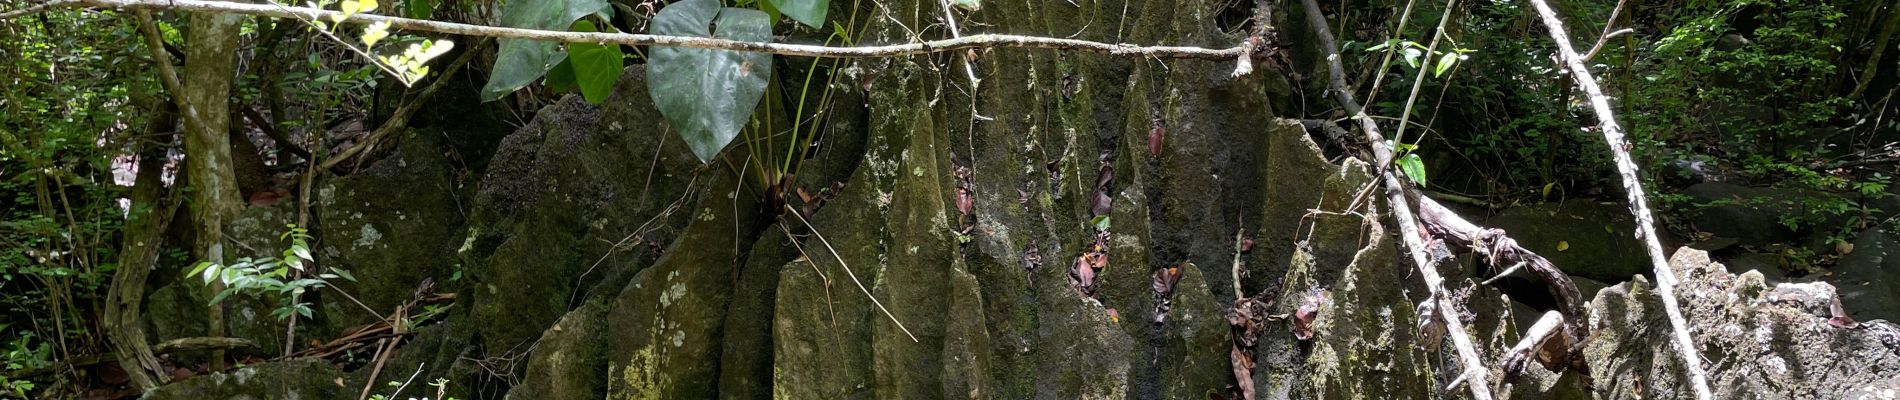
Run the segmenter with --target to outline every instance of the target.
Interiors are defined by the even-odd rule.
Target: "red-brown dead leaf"
[[[1166,129],[1159,118],[1151,119],[1151,130],[1148,137],[1149,143],[1149,149],[1151,157],[1159,158],[1162,150],[1162,146],[1166,135]]]

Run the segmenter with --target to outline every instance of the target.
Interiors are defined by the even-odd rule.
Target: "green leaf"
[[[210,299],[207,305],[215,305],[220,303],[232,293],[236,290],[230,290],[226,289],[228,290],[223,290],[216,293],[212,299]]]
[[[702,162],[708,162],[733,140],[745,125],[762,98],[771,74],[770,54],[719,50],[655,47],[649,55],[649,92],[660,111],[680,134]],[[770,19],[761,11],[733,8],[721,8],[718,0],[686,0],[667,6],[655,16],[651,30],[658,35],[709,37],[754,42],[770,42]],[[718,27],[716,36],[711,28],[715,23]]]
[[[1409,66],[1416,69],[1419,65],[1419,59],[1422,55],[1422,51],[1415,48],[1408,47],[1403,49],[1401,52],[1403,56],[1403,61]]]
[[[828,7],[828,0],[769,0],[769,5],[775,8],[784,15],[813,28],[822,28],[825,20]]]
[[[1427,186],[1426,173],[1425,167],[1420,156],[1415,153],[1409,153],[1396,162],[1405,175],[1415,183],[1423,187]]]
[[[543,84],[544,88],[552,92],[558,93],[572,91],[578,89],[578,85],[572,63],[572,59],[563,59],[560,63],[547,72]]]
[[[314,258],[306,246],[302,244],[292,245],[291,252],[298,258],[309,260],[314,260]]]
[[[405,15],[409,18],[414,19],[430,19],[435,9],[437,3],[433,0],[404,0]]]
[[[951,3],[957,7],[969,11],[977,11],[981,9],[981,0],[951,0]]]
[[[590,103],[599,104],[604,101],[624,68],[623,55],[618,44],[568,43],[569,58],[564,62],[569,63],[573,74],[585,99]],[[577,32],[597,32],[593,22],[583,20],[575,23],[573,30]]]
[[[329,269],[337,275],[347,280],[355,282],[357,280],[349,272],[345,270],[340,268],[336,268],[333,267]]]
[[[1458,54],[1454,52],[1448,52],[1439,58],[1434,71],[1434,77],[1440,77],[1458,60]]]
[[[208,269],[212,269],[213,264],[208,261],[199,261],[187,274],[188,276],[193,275],[199,275],[202,273],[203,281],[208,284],[216,272],[207,272]]]
[[[1111,225],[1111,219],[1109,215],[1100,215],[1102,216],[1097,216],[1092,219],[1091,224],[1099,231],[1106,231],[1110,229]]]
[[[480,97],[482,101],[492,101],[522,88],[540,78],[567,56],[558,42],[517,39],[502,39],[498,42],[500,47],[488,81],[483,88]],[[606,0],[548,0],[544,1],[509,1],[502,7],[501,26],[517,28],[545,30],[563,30],[583,16],[611,10]]]

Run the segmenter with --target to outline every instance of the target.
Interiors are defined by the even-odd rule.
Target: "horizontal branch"
[[[940,40],[901,44],[848,47],[739,41],[715,38],[619,33],[569,32],[476,25],[394,17],[359,13],[346,16],[344,23],[365,24],[387,22],[394,28],[456,35],[573,43],[590,43],[748,51],[781,55],[838,58],[879,58],[928,54],[979,48],[1027,48],[1084,51],[1128,57],[1216,60],[1236,60],[1252,51],[1247,45],[1218,49],[1172,46],[1142,46],[1034,36],[983,34]],[[127,10],[161,10],[223,13],[281,18],[328,19],[342,14],[336,11],[271,4],[255,4],[199,0],[53,0],[46,3],[0,14],[0,20],[56,8],[103,8]]]

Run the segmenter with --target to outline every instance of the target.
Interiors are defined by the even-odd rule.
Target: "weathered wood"
[[[1583,345],[1589,334],[1581,292],[1567,274],[1543,257],[1519,245],[1501,229],[1488,229],[1471,223],[1428,197],[1418,196],[1420,219],[1432,237],[1442,239],[1449,245],[1470,250],[1482,257],[1490,266],[1501,267],[1522,265],[1540,279],[1558,300],[1563,331],[1569,345],[1565,360],[1569,367],[1588,377],[1589,370],[1581,355]],[[1510,382],[1521,370],[1515,370],[1508,356],[1504,366],[1505,382]],[[1563,368],[1553,367],[1551,371],[1561,371]],[[1515,368],[1524,366],[1520,362]]]
[[[1598,127],[1608,146],[1628,197],[1630,209],[1636,220],[1637,234],[1643,241],[1651,259],[1658,292],[1673,329],[1674,343],[1698,399],[1706,400],[1712,397],[1696,346],[1691,336],[1675,295],[1677,280],[1662,249],[1654,222],[1638,173],[1638,168],[1629,153],[1631,145],[1626,139],[1623,131],[1616,121],[1608,99],[1603,93],[1582,57],[1574,50],[1559,17],[1545,0],[1531,0],[1558,49],[1561,65],[1569,70],[1569,74],[1590,100],[1591,107],[1598,118]]]

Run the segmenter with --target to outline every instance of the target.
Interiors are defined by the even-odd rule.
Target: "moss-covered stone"
[[[763,193],[744,188],[736,171],[712,170],[701,175],[707,182],[697,197],[703,199],[685,211],[695,216],[680,237],[652,267],[640,271],[612,302],[607,333],[611,362],[608,374],[610,399],[708,398],[716,396],[724,316],[736,285],[734,277],[743,258],[739,251],[750,248],[764,224],[756,206]]]
[[[603,302],[591,302],[570,312],[544,333],[529,356],[527,368],[519,386],[513,387],[506,395],[505,400],[574,399],[593,399],[606,397],[608,354],[604,340],[606,326],[607,304]]]
[[[719,372],[719,397],[723,399],[769,399],[772,393],[773,345],[772,331],[777,289],[780,277],[780,268],[798,256],[797,247],[778,225],[765,228],[746,255],[742,269],[736,271],[738,278],[724,315]]]
[[[351,272],[356,281],[336,281],[339,287],[363,303],[361,307],[340,296],[323,296],[328,323],[339,329],[373,322],[379,318],[360,309],[363,305],[384,314],[413,299],[423,279],[447,283],[461,262],[453,257],[458,234],[465,222],[459,188],[454,185],[452,168],[440,140],[441,132],[412,130],[400,135],[397,150],[354,174],[324,181],[317,186],[313,211],[318,225],[314,233],[319,239],[320,263],[327,268],[339,268]],[[334,332],[315,331],[299,335],[331,336]]]
[[[992,345],[985,323],[985,312],[980,291],[980,282],[959,265],[949,275],[951,289],[949,293],[950,298],[944,319],[944,345],[940,358],[943,371],[941,376],[942,390],[939,398],[950,399],[986,399],[998,398],[989,376],[991,369],[990,354]]]
[[[340,372],[325,361],[312,359],[294,359],[243,366],[231,371],[195,377],[163,386],[145,394],[144,400],[197,399],[263,400],[268,399],[331,399],[354,398],[355,392],[339,384]]]
[[[699,201],[686,195],[699,192],[709,178],[693,176],[701,164],[671,135],[646,91],[642,68],[629,67],[602,107],[587,106],[578,96],[567,97],[539,113],[534,121],[504,140],[491,162],[470,212],[470,223],[456,250],[465,263],[467,287],[461,291],[467,317],[478,321],[467,334],[477,338],[487,357],[513,357],[557,319],[588,296],[617,294],[633,273],[650,263],[698,210],[680,206],[676,212],[667,212],[669,204],[695,205]]]

